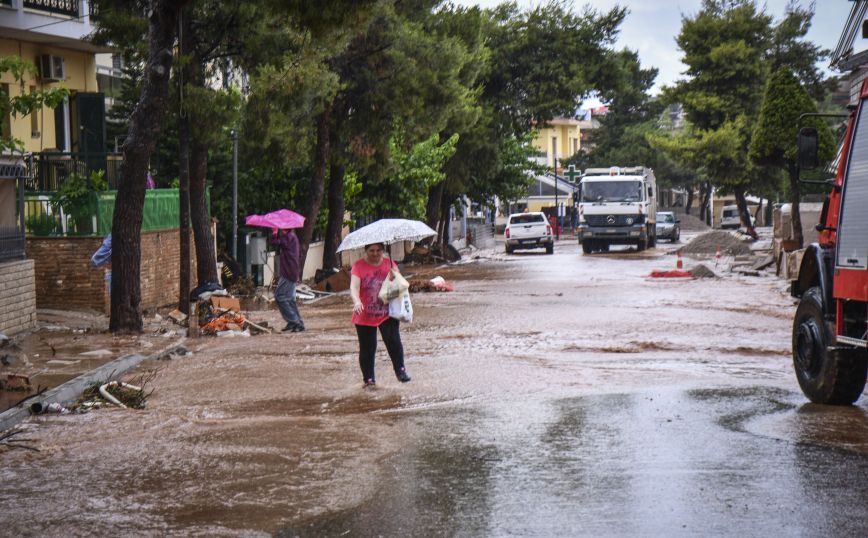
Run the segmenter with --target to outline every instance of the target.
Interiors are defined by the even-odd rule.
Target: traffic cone
[[[683,264],[682,259],[681,250],[677,250],[677,259],[676,266],[679,270],[683,269]]]

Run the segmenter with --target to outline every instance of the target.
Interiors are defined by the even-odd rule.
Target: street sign
[[[563,173],[568,179],[570,183],[575,184],[577,176],[579,176],[580,172],[576,170],[574,165],[568,165],[567,171]]]

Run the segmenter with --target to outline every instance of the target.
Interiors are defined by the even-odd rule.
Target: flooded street
[[[415,322],[401,326],[411,383],[396,381],[381,342],[377,351],[377,389],[363,390],[349,295],[339,295],[301,308],[308,331],[255,337],[187,340],[192,356],[142,366],[133,376],[157,369],[148,406],[144,411],[106,409],[84,414],[30,418],[25,435],[39,451],[2,450],[0,525],[9,536],[161,535],[240,536],[698,536],[818,536],[865,535],[868,521],[868,415],[864,398],[851,408],[810,405],[799,390],[791,367],[790,334],[794,307],[785,282],[771,276],[684,280],[648,278],[652,270],[675,268],[668,243],[649,251],[583,255],[575,241],[564,239],[550,256],[539,250],[506,255],[500,249],[472,263],[441,268],[405,268],[414,279],[442,276],[456,287],[453,293],[415,293]],[[277,310],[256,314],[278,325]]]

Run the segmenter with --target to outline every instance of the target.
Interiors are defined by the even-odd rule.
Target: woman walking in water
[[[405,369],[403,346],[400,338],[399,321],[389,316],[388,305],[379,300],[378,294],[384,280],[389,277],[391,269],[398,271],[397,265],[389,258],[384,256],[384,246],[381,242],[364,246],[365,257],[355,262],[352,266],[350,292],[353,303],[352,321],[356,328],[359,342],[359,362],[365,387],[375,387],[375,357],[377,345],[377,332],[378,328],[390,356],[395,374],[398,380],[405,383],[411,380]]]

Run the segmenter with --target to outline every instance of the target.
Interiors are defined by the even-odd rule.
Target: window
[[[9,89],[9,84],[3,83],[0,86],[0,137],[7,139],[11,139],[11,111]]]
[[[537,213],[535,214],[528,214],[514,215],[510,220],[510,224],[527,224],[545,222],[545,217],[541,214]]]

